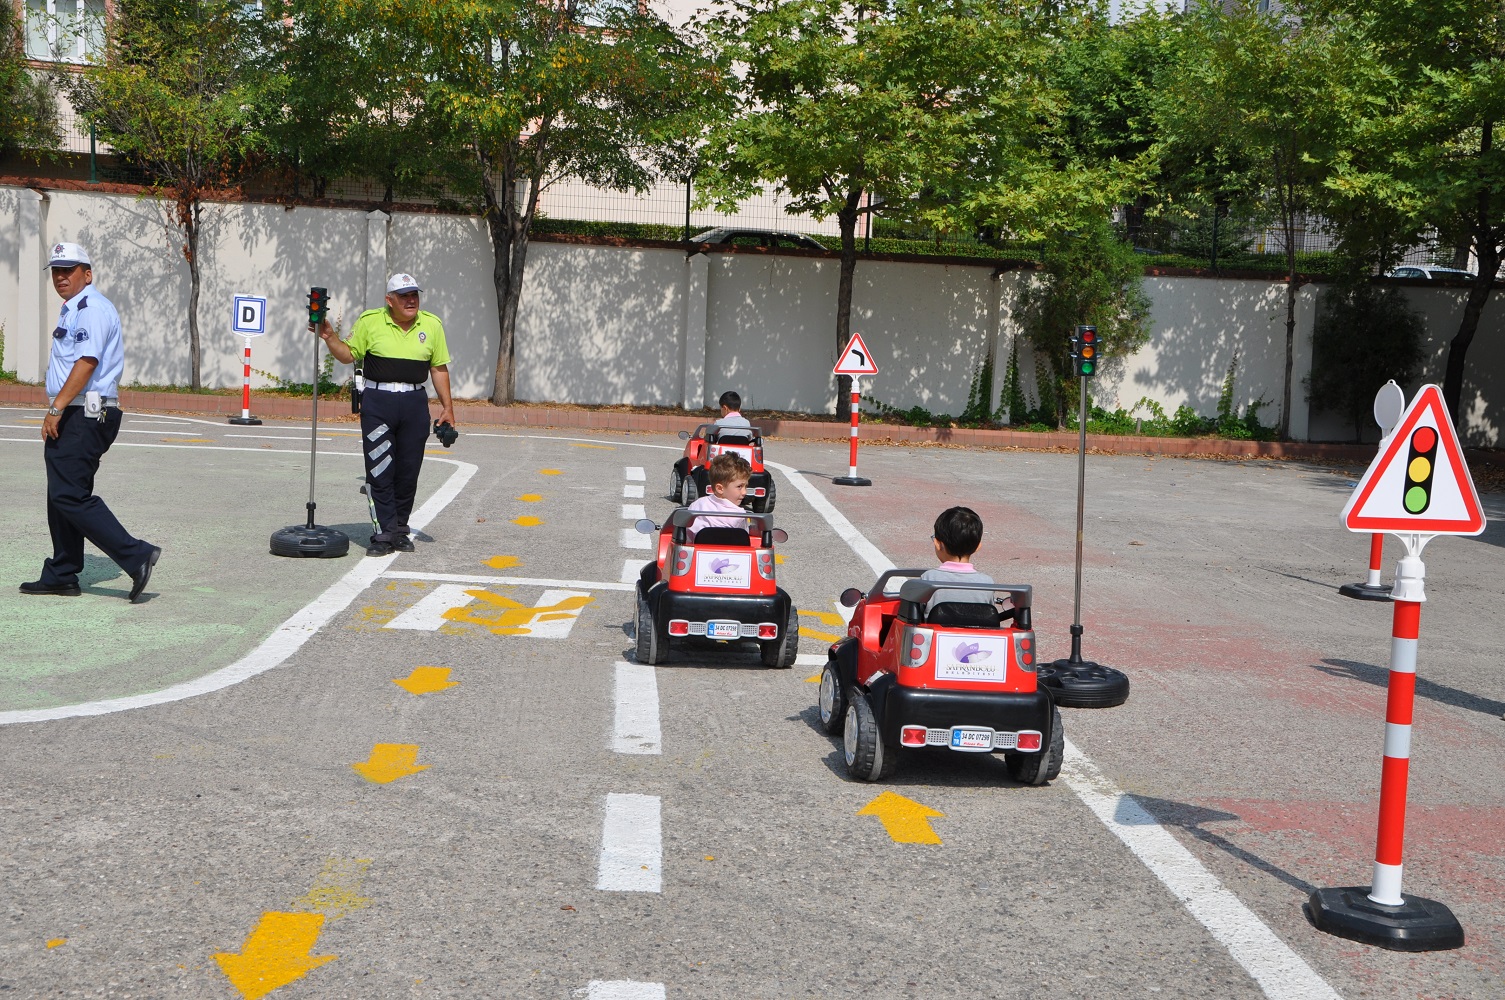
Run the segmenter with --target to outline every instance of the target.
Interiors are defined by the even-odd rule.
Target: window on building
[[[26,0],[26,51],[29,58],[41,61],[83,63],[102,50],[104,42],[105,0]]]

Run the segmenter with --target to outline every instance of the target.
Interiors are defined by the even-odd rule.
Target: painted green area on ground
[[[317,522],[339,528],[351,536],[351,555],[336,559],[289,559],[270,556],[267,543],[273,530],[305,520],[309,459],[278,440],[276,451],[230,438],[218,442],[237,450],[127,446],[124,434],[102,463],[95,487],[130,532],[164,548],[142,604],[128,604],[129,578],[110,560],[87,546],[82,597],[23,597],[16,588],[23,581],[36,579],[51,548],[45,513],[45,475],[39,443],[0,440],[0,494],[9,498],[14,516],[10,544],[0,550],[0,711],[48,708],[153,691],[212,672],[238,660],[362,559],[370,531],[365,499],[359,493],[361,460],[346,441],[320,448]],[[419,481],[418,506],[453,472],[452,465],[430,462]]]

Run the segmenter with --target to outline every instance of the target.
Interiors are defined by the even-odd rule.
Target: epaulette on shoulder
[[[385,311],[384,307],[364,310],[357,318],[357,322],[365,318],[374,314],[380,314]]]

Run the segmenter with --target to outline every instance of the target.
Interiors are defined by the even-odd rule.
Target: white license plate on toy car
[[[707,637],[717,639],[732,639],[739,638],[741,634],[741,623],[736,621],[708,621],[707,626]]]
[[[968,751],[991,751],[994,743],[994,731],[989,728],[961,727],[954,727],[951,731],[950,745],[952,749]]]

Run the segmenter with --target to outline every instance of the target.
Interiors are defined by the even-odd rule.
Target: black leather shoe
[[[384,540],[372,540],[368,546],[366,554],[369,556],[384,556],[392,554],[394,550],[392,543]]]
[[[393,549],[398,552],[412,552],[416,550],[410,537],[406,534],[394,537],[391,544]]]
[[[153,546],[144,561],[132,575],[133,585],[129,593],[129,599],[132,603],[136,603],[148,584],[153,569],[162,553],[160,547]]]
[[[47,584],[39,581],[20,583],[19,590],[22,594],[38,596],[53,596],[76,597],[81,595],[81,588],[77,583],[71,584]]]

